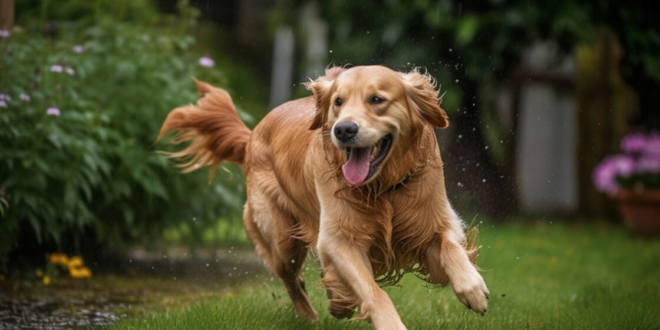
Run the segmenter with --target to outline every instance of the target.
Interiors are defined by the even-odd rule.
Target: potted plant
[[[660,132],[655,132],[648,134],[637,133],[628,135],[622,139],[621,146],[622,154],[611,155],[606,157],[595,168],[593,172],[593,181],[597,189],[608,194],[618,201],[620,214],[627,225],[631,226],[635,234],[648,237],[660,235]]]

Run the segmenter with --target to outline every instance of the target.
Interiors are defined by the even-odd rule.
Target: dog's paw
[[[487,301],[489,298],[490,293],[483,279],[475,269],[472,273],[456,281],[452,282],[452,286],[455,293],[460,302],[467,306],[468,309],[471,309],[480,314],[485,315],[487,308]]]

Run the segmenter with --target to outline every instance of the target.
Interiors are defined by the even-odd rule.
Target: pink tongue
[[[358,185],[365,181],[369,172],[370,163],[369,159],[371,154],[371,148],[352,148],[350,153],[350,157],[347,163],[342,166],[343,175],[347,182],[353,185]]]

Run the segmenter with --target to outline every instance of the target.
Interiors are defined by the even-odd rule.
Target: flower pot
[[[648,237],[655,237],[660,236],[660,189],[644,190],[640,191],[629,189],[620,189],[617,195],[619,203],[619,211],[626,225],[632,228],[634,234],[639,236]]]

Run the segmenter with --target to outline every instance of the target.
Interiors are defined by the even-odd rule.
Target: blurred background
[[[247,126],[254,127],[270,109],[293,98],[311,95],[301,84],[321,74],[327,66],[382,64],[402,72],[421,66],[438,79],[443,106],[450,118],[450,128],[438,131],[450,199],[467,222],[479,221],[505,227],[507,223],[563,222],[570,226],[595,223],[624,228],[615,198],[597,190],[592,180],[594,169],[606,156],[619,153],[621,140],[630,133],[656,134],[660,121],[660,22],[642,1],[519,1],[397,0],[369,1],[223,0],[0,0],[0,257],[0,275],[18,277],[53,252],[84,256],[92,271],[119,268],[127,255],[178,248],[193,254],[206,248],[249,247],[240,221],[246,191],[241,173],[230,165],[218,172],[210,183],[208,168],[185,176],[157,150],[175,150],[155,140],[165,116],[172,108],[195,102],[197,95],[191,76],[229,90]]]

